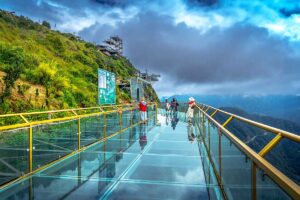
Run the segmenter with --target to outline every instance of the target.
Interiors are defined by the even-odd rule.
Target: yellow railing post
[[[34,198],[33,189],[33,180],[32,179],[34,178],[30,177],[29,180],[29,194],[28,198],[29,200],[33,200],[34,199],[33,196]]]
[[[207,121],[207,128],[208,142],[208,151],[211,152],[210,149],[210,142],[211,144],[210,137],[210,124],[208,118]],[[206,131],[205,130],[205,132],[206,132]]]
[[[132,121],[133,115],[132,114],[132,110],[130,110],[130,126],[132,126]]]
[[[139,112],[138,117],[138,123],[141,122],[141,114],[139,108],[138,110],[138,114]]]
[[[122,130],[122,111],[120,111],[119,114],[119,120],[120,126],[120,130]]]
[[[29,154],[28,156],[29,160],[28,158],[29,164],[29,172],[32,172],[33,170],[33,135],[32,124],[30,124],[29,127],[29,132],[28,137],[29,147],[28,152]]]
[[[103,120],[104,120],[103,124],[104,132],[104,138],[106,138],[106,128],[107,124],[106,121],[106,113],[104,113]]]
[[[256,200],[256,195],[257,197],[256,192],[256,165],[252,160],[251,169],[251,192],[252,200]]]
[[[158,106],[156,101],[155,104],[155,108],[156,112],[155,110],[156,114],[155,119],[155,123],[157,123],[158,119]]]
[[[222,136],[221,130],[218,129],[218,140],[219,156],[219,169],[220,179],[222,179],[222,147],[221,134]],[[223,188],[223,185],[222,186]]]
[[[81,147],[81,140],[80,142],[81,138],[81,123],[80,125],[81,121],[79,116],[77,122],[78,123],[77,126],[78,132],[77,133],[78,139],[77,143],[78,141],[77,145],[78,143],[78,151]]]

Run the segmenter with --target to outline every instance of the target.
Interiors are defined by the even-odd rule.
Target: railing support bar
[[[70,111],[76,116],[79,115],[73,110]]]
[[[207,113],[207,112],[210,108],[209,106],[204,112]]]
[[[233,118],[233,116],[230,116],[222,125],[224,128]]]
[[[279,134],[270,141],[259,153],[259,155],[263,157],[277,145],[283,137],[282,136],[280,132]]]
[[[216,110],[209,116],[213,117],[218,111],[219,110]]]
[[[18,115],[27,123],[29,123],[29,122],[22,114]]]

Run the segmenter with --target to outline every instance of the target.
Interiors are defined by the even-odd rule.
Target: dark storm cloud
[[[291,9],[283,8],[282,8],[279,10],[281,14],[282,14],[287,17],[291,17],[289,16],[296,14],[300,14],[300,6],[292,8]]]
[[[118,6],[122,7],[134,4],[138,2],[139,1],[143,1],[141,0],[92,0],[102,5],[113,6],[111,7]]]
[[[300,75],[300,57],[292,55],[293,51],[290,47],[288,41],[274,37],[269,36],[268,32],[264,29],[241,24],[225,29],[214,28],[203,34],[182,24],[175,25],[170,17],[163,16],[152,13],[147,13],[136,18],[127,23],[118,25],[117,28],[97,26],[96,25],[79,33],[87,39],[100,42],[106,37],[112,34],[118,34],[125,40],[125,54],[138,66],[145,67],[153,71],[165,74],[174,79],[178,83],[182,83],[209,84],[234,82],[238,83],[243,82],[268,80],[275,85],[282,81],[286,82],[281,84],[287,85],[292,81],[297,80]]]
[[[220,1],[218,0],[186,0],[187,4],[187,5],[192,6],[211,6],[215,5]]]
[[[0,8],[4,5],[4,8],[22,15],[28,16],[35,19],[36,20],[42,20],[46,19],[52,21],[58,22],[62,22],[63,20],[59,14],[59,10],[55,9],[54,7],[43,1],[39,3],[35,0],[25,0],[27,1],[19,0],[5,0],[2,2],[3,4]]]

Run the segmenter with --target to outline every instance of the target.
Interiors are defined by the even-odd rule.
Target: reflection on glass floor
[[[197,142],[197,138],[194,127],[187,127],[186,123],[179,121],[168,121],[164,116],[159,116],[160,126],[155,126],[155,121],[149,121],[147,125],[139,125],[127,130],[104,142],[96,144],[79,154],[64,160],[19,183],[14,184],[9,188],[0,192],[0,199],[222,199],[222,196],[202,144]]]

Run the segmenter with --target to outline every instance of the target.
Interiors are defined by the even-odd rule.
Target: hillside
[[[21,112],[31,110],[67,108],[80,106],[85,107],[97,105],[97,69],[100,68],[114,72],[117,76],[117,82],[124,81],[133,76],[137,70],[126,57],[118,56],[108,56],[99,51],[95,45],[84,41],[74,35],[51,30],[48,24],[45,22],[41,25],[23,16],[19,16],[0,10],[0,113],[15,112]],[[117,102],[130,102],[130,95],[128,92],[120,91],[117,87]],[[155,91],[150,87],[149,92],[157,99]]]

